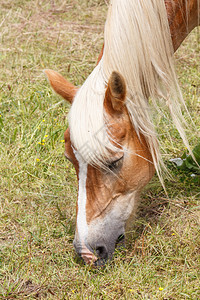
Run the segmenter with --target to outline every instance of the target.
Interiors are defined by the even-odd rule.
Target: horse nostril
[[[107,250],[104,246],[101,246],[97,247],[95,251],[98,257],[102,259],[107,259],[108,258],[108,254]]]

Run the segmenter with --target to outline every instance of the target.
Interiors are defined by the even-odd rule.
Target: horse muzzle
[[[75,236],[75,238],[73,244],[78,256],[82,258],[86,264],[89,264],[98,267],[103,266],[105,265],[107,261],[111,260],[116,247],[123,246],[124,246],[124,233],[123,233],[119,235],[117,239],[111,240],[110,238],[106,243],[105,239],[99,239],[98,241],[94,241],[89,243],[82,242],[82,243],[79,242]]]

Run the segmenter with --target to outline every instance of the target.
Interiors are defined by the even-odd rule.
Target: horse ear
[[[126,97],[126,86],[125,81],[122,75],[116,71],[112,72],[112,73],[108,82],[108,84],[105,96],[104,105],[108,107],[106,108],[109,109],[116,111],[114,112],[122,112]]]
[[[64,77],[55,71],[48,69],[44,70],[44,72],[46,75],[51,85],[55,92],[61,96],[69,102],[72,103],[78,89],[77,87],[76,87],[65,79]]]

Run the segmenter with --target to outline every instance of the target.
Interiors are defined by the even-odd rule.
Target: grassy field
[[[78,260],[74,252],[72,244],[75,226],[75,207],[77,191],[77,184],[74,168],[63,158],[64,146],[63,135],[67,125],[68,104],[53,93],[41,71],[45,68],[50,68],[58,71],[77,85],[81,85],[95,65],[103,40],[103,29],[107,8],[105,0],[50,0],[0,0],[0,194],[0,299],[163,299],[200,299],[200,189],[198,184],[189,174],[179,172],[168,163],[173,175],[172,180],[166,180],[166,187],[169,194],[167,198],[156,176],[143,193],[143,200],[139,209],[132,232],[127,240],[127,248],[120,252],[116,251],[113,261],[102,269],[92,269]],[[200,78],[198,73],[199,47],[198,43],[199,33],[195,30],[176,53],[177,70],[184,96],[196,128],[188,129],[190,142],[193,147],[199,139],[200,119],[200,103],[198,96]],[[171,123],[158,116],[157,123],[162,141],[163,152],[166,162],[171,158],[179,156],[185,151],[183,144]]]

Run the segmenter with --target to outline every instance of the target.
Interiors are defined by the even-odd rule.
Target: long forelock
[[[147,142],[156,169],[162,183],[161,170],[162,160],[149,106],[148,101],[150,97],[152,101],[152,109],[160,111],[160,104],[164,105],[168,109],[175,124],[187,148],[190,149],[188,142],[183,129],[184,120],[180,110],[181,105],[185,106],[179,87],[175,73],[173,57],[173,50],[165,5],[163,0],[156,1],[154,0],[111,0],[105,27],[104,42],[104,52],[101,61],[88,78],[80,89],[75,98],[70,112],[69,121],[70,131],[72,142],[76,148],[86,161],[93,164],[99,164],[109,156],[110,151],[114,150],[106,127],[105,114],[103,106],[105,94],[106,85],[110,76],[113,71],[117,71],[121,73],[125,80],[127,87],[127,96],[126,105],[133,125],[138,135],[143,134]]]
[[[101,67],[101,63],[99,63],[79,90],[73,102],[69,115],[70,138],[73,146],[87,163],[97,166],[97,165],[102,167],[109,158],[113,152],[120,151],[113,143],[107,125],[107,120],[104,109],[104,102],[105,92],[107,85],[107,81],[104,77]]]

